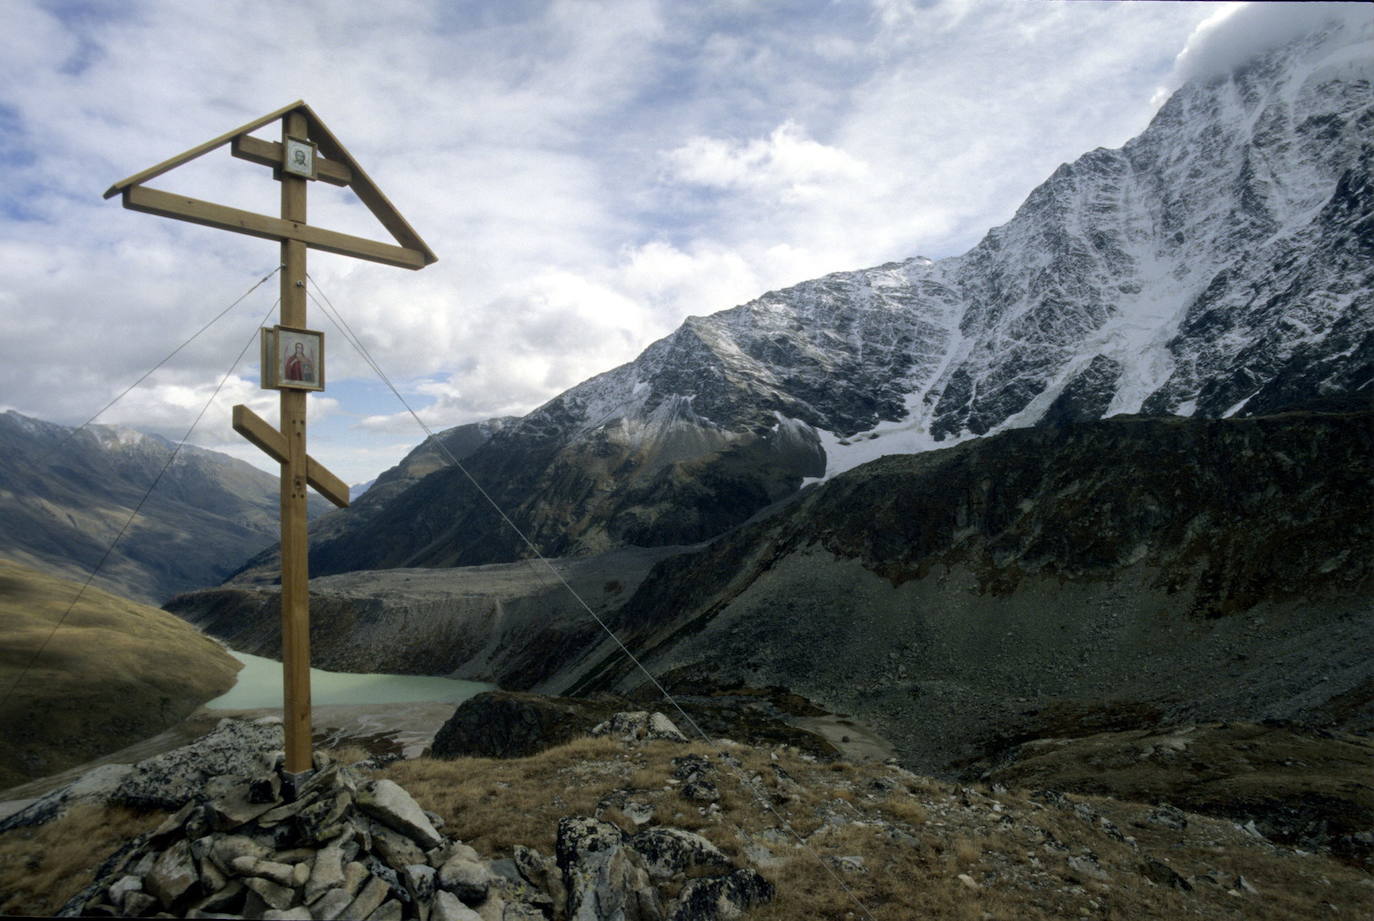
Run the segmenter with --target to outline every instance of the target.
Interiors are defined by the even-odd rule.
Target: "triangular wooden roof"
[[[259,219],[256,224],[263,222],[281,223],[275,219],[183,198],[181,208],[150,207],[146,200],[155,194],[158,203],[171,196],[148,189],[144,195],[132,195],[145,183],[224,145],[234,143],[236,155],[242,155],[237,148],[250,133],[270,124],[293,112],[301,113],[308,124],[308,137],[327,160],[345,167],[334,182],[349,187],[387,230],[410,258],[384,258],[368,251],[355,252],[336,244],[340,240],[369,241],[302,225],[309,233],[294,234],[314,247],[409,268],[418,268],[437,262],[437,257],[402,216],[325,124],[303,100],[292,103],[112,185],[103,195],[106,200],[122,192],[125,206],[220,227],[221,221],[200,218],[189,213],[197,206]],[[281,234],[251,227],[231,227],[254,235],[275,238]],[[249,155],[246,159],[265,162],[262,158]],[[372,250],[384,245],[373,244]]]

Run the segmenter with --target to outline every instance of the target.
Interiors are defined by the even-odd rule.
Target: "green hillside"
[[[0,789],[71,767],[162,731],[232,686],[240,664],[214,642],[169,613],[93,588],[87,590],[44,649],[43,644],[80,589],[79,583],[53,577],[0,558],[0,739]]]

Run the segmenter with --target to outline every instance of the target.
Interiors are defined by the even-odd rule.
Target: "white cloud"
[[[1198,25],[1177,57],[1171,85],[1227,74],[1256,56],[1333,22],[1361,26],[1369,26],[1374,17],[1367,4],[1287,2],[1228,3]]]
[[[708,137],[695,137],[665,155],[676,177],[683,182],[712,187],[744,190],[786,202],[814,200],[827,194],[828,186],[841,188],[851,182],[862,179],[869,171],[866,163],[842,150],[813,141],[795,122],[787,121],[775,128],[766,139],[737,142]]]
[[[770,4],[727,0],[687,4],[632,0],[481,5],[422,0],[380,4],[138,1],[104,5],[0,3],[0,266],[0,392],[15,409],[55,421],[80,423],[275,265],[273,243],[121,210],[98,195],[112,182],[304,95],[441,259],[418,274],[313,252],[309,271],[397,385],[435,427],[527,411],[569,386],[627,360],[692,314],[706,314],[810,277],[913,255],[960,252],[1013,209],[1059,162],[1136,134],[1150,114],[1148,91],[1163,81],[1186,38],[1218,5],[949,2]],[[111,419],[180,436],[195,400],[206,398],[276,297],[274,279],[112,410]],[[337,472],[357,481],[404,436],[422,436],[383,391],[363,407],[336,401],[334,385],[362,387],[370,372],[312,302],[311,325],[328,333],[330,396],[314,396]],[[271,172],[217,151],[153,184],[270,214],[278,207]],[[371,216],[341,191],[311,187],[311,222],[347,232],[382,237]],[[274,397],[252,382],[253,349],[202,426],[228,445],[227,400],[275,416]]]

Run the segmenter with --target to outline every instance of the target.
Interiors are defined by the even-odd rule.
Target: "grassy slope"
[[[1368,872],[1327,856],[1275,846],[1240,829],[1233,821],[1191,813],[1181,831],[1150,823],[1150,804],[1092,796],[1044,797],[1020,787],[961,786],[918,776],[884,764],[818,760],[789,747],[723,746],[739,766],[732,770],[708,744],[624,743],[608,738],[583,737],[525,759],[402,760],[367,774],[392,778],[444,819],[443,831],[474,846],[484,857],[511,856],[517,844],[552,854],[559,817],[594,814],[631,832],[636,828],[626,809],[633,802],[652,810],[650,823],[696,830],[739,864],[752,865],[778,886],[777,902],[745,913],[746,921],[852,921],[866,916],[878,921],[1053,921],[1081,917],[1126,921],[1189,918],[1205,921],[1289,921],[1317,917],[1361,917],[1371,886]],[[49,914],[92,879],[92,869],[125,839],[157,825],[164,814],[134,815],[124,808],[78,807],[44,827],[15,829],[0,836],[0,913]],[[707,760],[720,793],[719,813],[684,798],[675,783],[673,759],[692,753]],[[1151,881],[1161,865],[1189,880],[1187,890]],[[347,764],[368,754],[355,742],[333,754]],[[759,806],[754,790],[766,797],[768,809]]]
[[[0,739],[0,789],[70,767],[159,732],[232,686],[239,664],[212,641],[170,614],[90,587],[43,649],[43,644],[79,592],[79,584],[40,573],[0,559]]]
[[[402,784],[425,807],[445,818],[444,830],[490,856],[510,856],[518,843],[552,854],[559,816],[595,814],[631,832],[636,828],[621,806],[630,801],[653,808],[651,823],[686,828],[704,835],[740,864],[754,866],[779,888],[776,902],[745,914],[750,921],[862,919],[855,898],[875,921],[1060,921],[1081,916],[1126,921],[1181,918],[1286,921],[1327,913],[1334,918],[1358,914],[1368,897],[1368,873],[1327,856],[1302,856],[1248,835],[1229,820],[1193,815],[1183,832],[1147,826],[1147,804],[1099,797],[1069,797],[1059,806],[1031,798],[1027,787],[1003,792],[946,783],[881,764],[820,761],[786,747],[726,746],[741,765],[737,774],[721,763],[714,746],[657,742],[628,745],[609,739],[584,737],[526,759],[420,759],[395,762],[380,772]],[[716,764],[712,776],[720,791],[720,816],[682,797],[674,785],[672,760],[691,752]],[[1159,860],[1192,882],[1188,892],[1147,881],[1144,867]],[[739,776],[753,780],[773,811],[760,807]],[[1241,875],[1259,894],[1230,892]],[[807,843],[799,844],[783,822]]]

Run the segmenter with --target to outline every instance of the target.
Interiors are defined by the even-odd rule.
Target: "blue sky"
[[[274,266],[275,244],[127,211],[99,196],[111,183],[294,100],[306,99],[441,258],[418,274],[313,252],[309,270],[432,427],[526,412],[570,386],[630,359],[691,315],[708,314],[813,276],[916,256],[959,254],[1002,221],[1061,163],[1136,135],[1177,82],[1265,28],[1284,30],[1310,12],[1256,13],[1239,4],[861,0],[827,2],[596,0],[185,3],[160,0],[95,3],[6,0],[0,14],[0,407],[71,425],[83,421]],[[312,398],[312,453],[351,483],[372,478],[424,436],[313,307],[310,325],[329,334],[329,392]],[[100,419],[180,437],[272,302],[269,284]],[[159,179],[152,186],[275,214],[277,189],[266,169],[230,157],[225,149]],[[257,388],[254,348],[224,388],[194,441],[258,462],[264,460],[229,430],[228,406],[240,401],[275,419],[275,395]],[[337,189],[311,186],[311,223],[380,238],[369,214]]]

